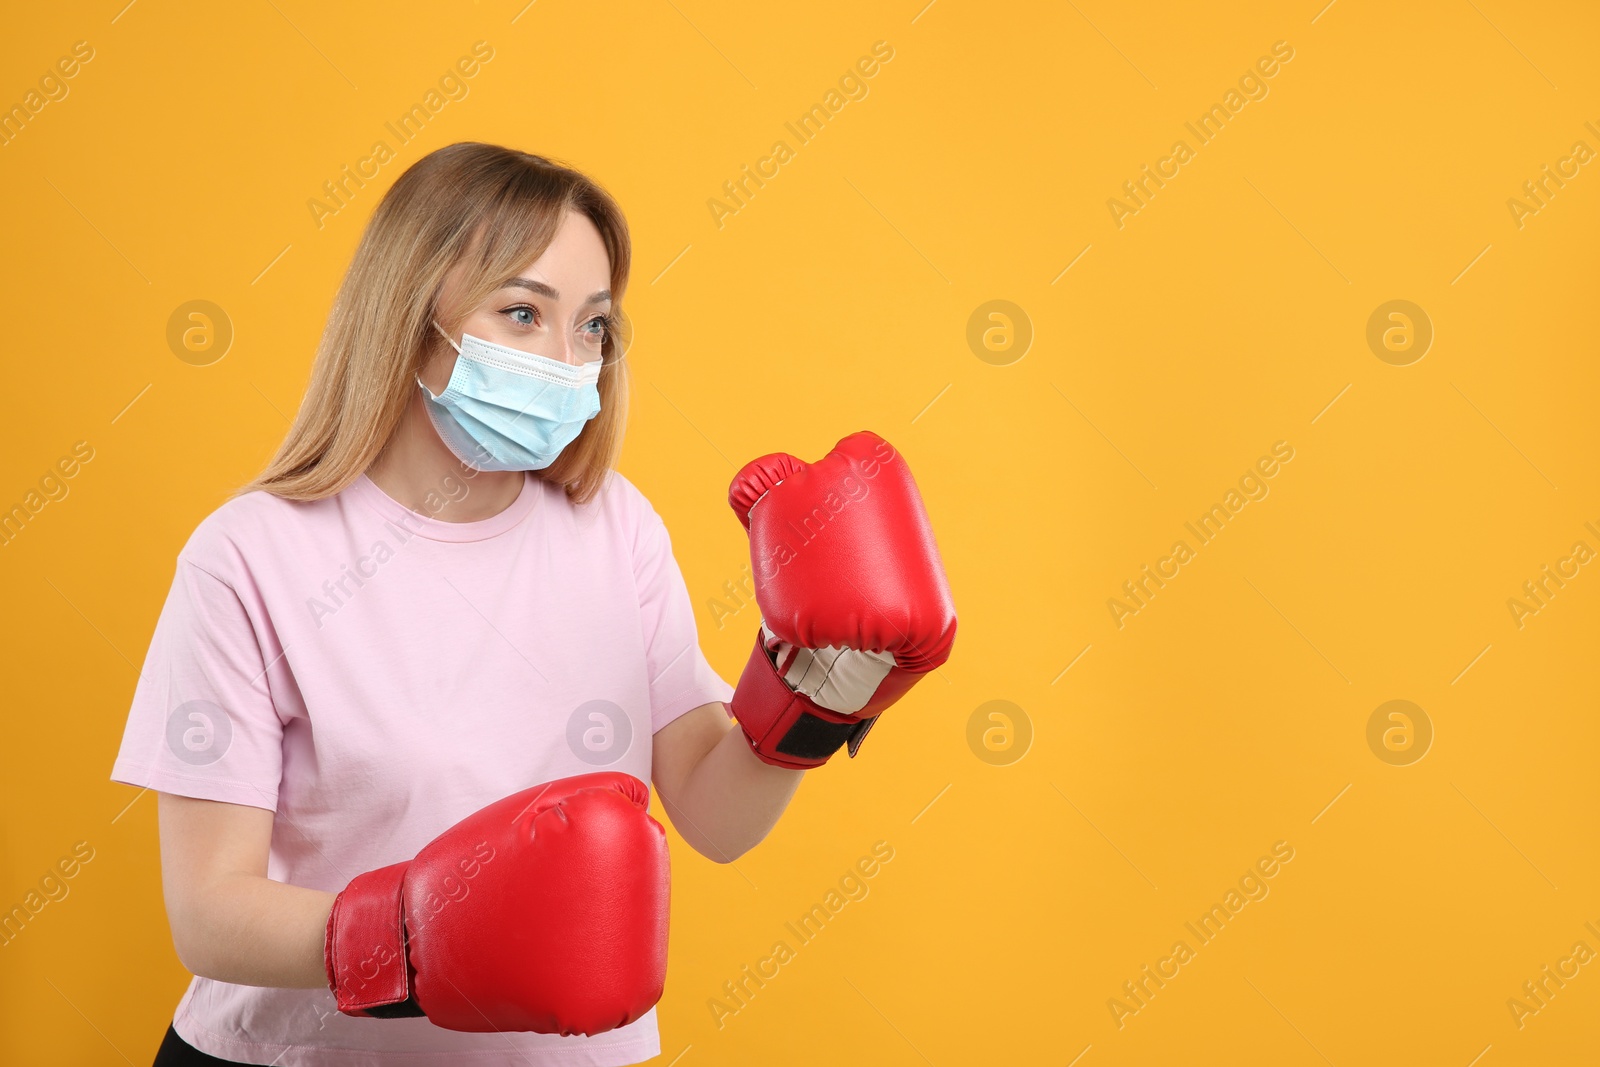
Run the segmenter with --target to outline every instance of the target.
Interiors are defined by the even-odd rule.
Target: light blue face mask
[[[601,409],[597,385],[602,363],[601,359],[575,365],[496,344],[464,333],[458,346],[436,322],[432,323],[459,354],[445,391],[437,396],[417,377],[431,422],[445,444],[464,464],[482,471],[540,470],[549,466]]]

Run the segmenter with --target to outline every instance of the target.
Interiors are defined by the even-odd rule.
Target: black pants
[[[213,1067],[217,1065],[237,1064],[241,1062],[221,1059],[198,1050],[183,1040],[170,1024],[168,1030],[154,1060],[153,1067]]]

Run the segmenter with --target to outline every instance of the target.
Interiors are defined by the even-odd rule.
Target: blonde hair
[[[460,307],[472,310],[548,246],[568,209],[583,214],[596,226],[609,256],[614,313],[618,316],[630,269],[631,245],[626,222],[614,200],[594,180],[542,157],[494,145],[466,141],[433,151],[406,170],[385,194],[363,232],[324,329],[305,394],[293,424],[266,469],[234,496],[260,489],[288,499],[315,500],[338,493],[366,470],[392,437],[411,399],[430,343],[440,340],[430,325],[444,280],[461,263]],[[563,487],[573,503],[584,504],[598,492],[620,452],[627,411],[628,377],[618,338],[608,334],[598,386],[602,408],[551,466],[533,474]],[[461,323],[440,320],[446,332],[454,333]]]

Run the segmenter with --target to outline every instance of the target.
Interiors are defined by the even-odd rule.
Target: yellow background
[[[0,42],[0,102],[18,101],[80,39],[95,56],[0,154],[6,225],[6,422],[0,500],[9,509],[80,439],[96,456],[0,555],[6,658],[0,903],[9,909],[80,839],[96,856],[0,956],[0,1062],[147,1063],[188,978],[172,952],[160,896],[154,801],[106,778],[177,551],[199,520],[262,466],[288,426],[337,282],[380,192],[427,151],[460,140],[489,140],[563,159],[594,175],[620,198],[635,236],[633,421],[622,467],[667,519],[713,665],[736,680],[756,618],[750,610],[718,626],[708,605],[745,562],[745,539],[723,500],[735,466],[772,449],[815,459],[851,430],[874,428],[909,456],[937,530],[961,619],[953,659],[880,722],[858,757],[812,773],[772,837],[732,867],[705,862],[676,838],[672,960],[660,1013],[664,1064],[1578,1064],[1600,1057],[1600,964],[1592,962],[1519,1029],[1506,1003],[1600,925],[1595,647],[1600,568],[1591,562],[1519,630],[1506,602],[1580,540],[1600,550],[1594,323],[1600,164],[1590,163],[1520,228],[1506,203],[1581,140],[1600,151],[1599,17],[1589,5],[1504,3],[992,4],[569,3],[169,5],[113,2],[13,11]],[[1119,630],[1106,605],[1280,439],[1296,453],[1228,527]],[[1279,840],[1295,849],[1270,886],[1120,1029],[1107,1004]],[[740,1012],[717,1025],[708,1004],[881,839],[895,856]],[[225,359],[200,368],[177,359],[165,338],[172,310],[197,298],[220,305],[237,334]],[[1368,316],[1394,298],[1419,304],[1436,330],[1424,359],[1393,367],[1367,347]],[[1391,766],[1366,743],[1373,709],[1400,698],[1423,708],[1435,737],[1421,761]],[[1030,350],[1007,366],[980,360],[965,340],[970,316],[991,299],[1017,304],[1034,331]],[[988,700],[1014,702],[1034,733],[1022,759],[998,767],[968,744],[968,719]],[[408,145],[385,130],[481,39],[495,55]],[[1184,130],[1281,40],[1295,53],[1209,145]],[[894,54],[809,145],[785,130],[881,39]],[[381,138],[398,158],[319,229],[307,202]],[[1106,202],[1182,138],[1196,157],[1119,229]],[[707,202],[781,138],[794,158],[720,228]]]

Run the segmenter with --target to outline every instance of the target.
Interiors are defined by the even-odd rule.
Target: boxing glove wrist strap
[[[425,1014],[411,997],[411,974],[406,950],[401,891],[408,863],[402,862],[359,875],[337,896],[331,910],[325,936],[325,966],[331,990],[335,993],[338,1010],[345,1014],[383,1018],[415,1017]]]
[[[763,635],[759,630],[751,653],[729,705],[756,756],[771,765],[804,770],[822,765],[844,744],[852,758],[877,717],[835,712],[820,706],[788,685],[764,646]]]

